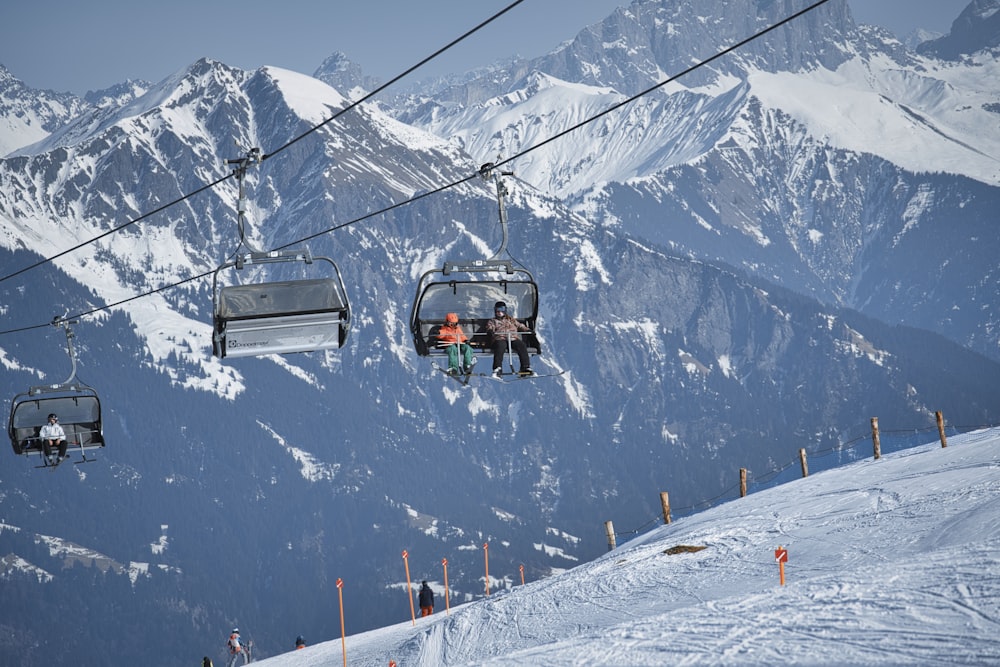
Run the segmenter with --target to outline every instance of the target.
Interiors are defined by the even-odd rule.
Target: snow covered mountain
[[[944,40],[966,56],[959,62],[936,60],[933,41],[914,54],[881,29],[854,26],[846,2],[831,2],[700,69],[692,67],[784,18],[788,5],[747,1],[699,3],[696,17],[685,4],[637,0],[545,57],[453,87],[402,100],[399,118],[455,140],[471,155],[526,155],[515,162],[523,180],[566,201],[574,211],[596,222],[709,261],[721,261],[828,303],[848,306],[882,320],[933,330],[995,359],[1000,357],[1000,332],[994,308],[983,306],[984,295],[1000,294],[995,230],[989,212],[1000,204],[1000,133],[996,132],[1000,98],[995,22],[1000,1],[980,0],[970,4]],[[556,128],[568,128],[603,112],[601,120],[578,128],[565,140],[541,145]],[[615,111],[606,111],[643,91],[648,93]],[[721,16],[740,16],[740,21],[719,21]]]
[[[482,380],[465,390],[435,372],[412,348],[407,321],[418,276],[450,259],[489,256],[500,241],[494,192],[474,174],[481,163],[522,149],[475,137],[471,99],[499,100],[487,82],[412,105],[364,104],[341,113],[355,96],[319,79],[357,88],[366,80],[335,54],[311,77],[268,66],[252,73],[204,59],[153,86],[127,84],[92,99],[63,101],[68,111],[44,133],[18,132],[0,166],[0,360],[5,396],[66,376],[64,343],[47,323],[63,311],[83,315],[76,329],[80,377],[101,392],[108,446],[98,462],[43,472],[14,457],[0,471],[0,553],[4,555],[3,664],[133,661],[154,651],[162,664],[185,664],[210,650],[232,623],[251,630],[263,654],[272,654],[298,633],[322,637],[336,613],[337,577],[366,591],[354,610],[352,633],[398,620],[403,548],[416,578],[429,577],[447,556],[456,599],[475,600],[484,542],[496,569],[541,578],[602,554],[607,517],[626,528],[647,523],[667,489],[678,508],[703,507],[732,493],[738,468],[760,481],[800,449],[838,451],[837,462],[864,455],[843,446],[867,435],[870,416],[911,432],[933,426],[936,409],[955,425],[997,423],[1000,363],[975,351],[990,344],[995,266],[979,263],[996,241],[978,212],[990,205],[996,186],[965,174],[917,175],[885,157],[821,142],[804,118],[768,105],[784,77],[848,76],[857,63],[915,57],[897,43],[870,40],[864,50],[848,49],[854,29],[840,2],[831,10],[781,47],[758,46],[688,90],[640,99],[600,122],[606,134],[551,144],[566,163],[537,150],[509,164],[511,252],[539,281],[544,354],[534,365],[565,374],[507,385]],[[224,161],[259,146],[266,158],[247,175],[248,238],[260,249],[302,244],[338,262],[353,302],[352,336],[342,351],[221,361],[211,356],[212,272],[238,248],[236,183]],[[645,81],[621,48],[610,80],[570,80],[567,71],[594,71],[584,54],[562,48],[563,70],[508,71],[510,105],[547,101],[552,112],[525,124],[484,102],[479,123],[547,137],[619,100]],[[951,303],[948,337],[846,307],[866,294],[898,299],[898,310]],[[608,19],[636,29],[613,34],[636,41],[666,28],[649,2]],[[833,216],[838,202],[875,201],[887,191],[897,198],[897,217]],[[47,96],[12,82],[4,117],[25,118]],[[761,14],[740,28],[718,18],[710,35],[733,37],[774,17],[776,2],[740,4]],[[931,244],[932,224],[957,210],[971,230]],[[769,136],[791,137],[816,162],[805,165],[763,145]],[[72,618],[88,631],[55,636],[35,618]],[[843,47],[816,54],[805,50],[830,22]],[[934,204],[914,209],[906,191],[926,175]],[[894,268],[872,250],[879,238],[893,239]],[[699,233],[716,240],[712,254],[698,254]],[[817,211],[807,222],[775,212]],[[652,40],[679,58],[682,44]],[[911,293],[933,283],[924,305]],[[804,238],[824,249],[806,254]]]

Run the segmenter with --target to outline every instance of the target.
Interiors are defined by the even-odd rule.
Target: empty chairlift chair
[[[253,356],[338,349],[346,343],[350,326],[350,306],[339,270],[333,261],[325,257],[313,257],[293,252],[273,252],[269,253],[254,253],[219,268],[213,281],[214,305],[213,353],[220,358]],[[218,283],[219,271],[233,267],[240,268],[249,263],[258,263],[303,261],[315,267],[315,262],[324,262],[333,267],[329,276],[296,280],[289,280],[220,287]]]

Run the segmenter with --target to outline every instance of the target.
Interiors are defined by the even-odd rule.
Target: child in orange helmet
[[[472,348],[468,343],[468,338],[459,323],[459,316],[454,312],[446,314],[445,323],[440,329],[437,336],[440,345],[445,347],[448,355],[448,374],[471,373],[476,361]],[[460,367],[459,360],[460,354],[463,362]]]

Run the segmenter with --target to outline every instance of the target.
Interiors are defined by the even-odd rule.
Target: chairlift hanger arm
[[[480,167],[479,174],[485,180],[493,180],[495,184],[499,215],[502,233],[502,240],[501,245],[489,260],[498,260],[507,252],[508,234],[507,215],[504,198],[509,193],[502,179],[503,176],[513,176],[513,171],[496,170],[494,163],[485,163]]]
[[[245,229],[246,207],[245,178],[248,167],[259,164],[263,158],[259,148],[255,147],[247,150],[246,154],[241,158],[227,159],[226,164],[233,167],[233,172],[237,179],[239,188],[237,208],[237,222],[240,239],[240,243],[253,253],[257,254],[261,253],[249,243],[246,237]]]
[[[75,335],[72,330],[71,325],[78,323],[78,320],[71,320],[65,319],[68,311],[61,316],[57,315],[53,319],[51,323],[55,327],[64,329],[66,337],[66,342],[67,352],[71,361],[71,372],[68,378],[61,385],[71,385],[75,378],[77,367],[77,362],[73,345],[73,339]]]

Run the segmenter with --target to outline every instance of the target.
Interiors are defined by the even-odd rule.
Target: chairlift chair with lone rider
[[[77,362],[73,345],[74,334],[71,325],[78,323],[58,316],[52,320],[52,325],[65,330],[67,350],[72,364],[71,374],[65,381],[55,384],[34,386],[15,396],[12,402],[8,425],[8,433],[14,453],[20,455],[38,454],[43,460],[41,467],[52,467],[58,464],[45,456],[43,443],[39,435],[42,427],[46,424],[50,415],[56,415],[65,433],[68,454],[81,453],[82,459],[76,463],[90,462],[96,459],[87,457],[87,451],[105,447],[103,431],[100,399],[96,390],[76,379]]]

